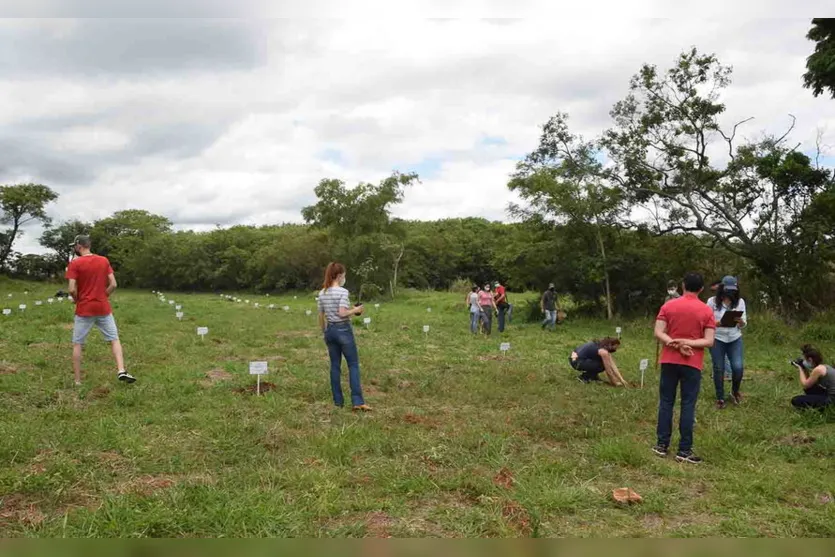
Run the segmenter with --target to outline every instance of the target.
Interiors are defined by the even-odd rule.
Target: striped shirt
[[[350,309],[349,291],[342,287],[331,287],[327,289],[320,291],[318,302],[318,312],[324,313],[327,323],[342,323],[350,321],[350,317],[341,317],[339,314],[339,307]]]

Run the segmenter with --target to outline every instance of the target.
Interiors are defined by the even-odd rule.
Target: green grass
[[[551,335],[534,324],[513,323],[503,337],[471,338],[467,315],[458,295],[412,293],[401,302],[369,308],[371,330],[357,329],[366,399],[377,410],[368,416],[331,408],[327,355],[315,323],[313,295],[274,297],[239,295],[262,304],[290,305],[291,311],[257,309],[212,295],[168,294],[185,308],[182,322],[149,292],[119,291],[113,299],[129,369],[140,379],[134,386],[117,384],[109,350],[94,330],[85,353],[85,382],[79,389],[72,386],[70,339],[71,304],[34,306],[58,288],[0,281],[0,308],[29,304],[27,312],[0,319],[0,536],[835,536],[834,430],[825,416],[793,412],[788,401],[800,389],[786,362],[796,354],[802,335],[765,316],[753,315],[746,336],[746,403],[721,412],[712,408],[712,384],[706,374],[697,414],[696,447],[706,464],[692,467],[653,457],[658,376],[649,369],[645,390],[580,384],[567,366],[568,351],[578,343],[623,327],[624,344],[616,358],[625,377],[637,382],[640,358],[655,358],[650,319],[618,323],[570,320]],[[269,381],[277,387],[260,398],[234,390],[254,384],[247,371],[248,360],[269,360]],[[611,490],[628,485],[645,498],[641,505],[621,508],[611,500]],[[211,381],[206,374],[216,369],[232,374],[229,380]],[[204,343],[194,334],[198,324],[211,328]],[[498,356],[501,339],[513,344],[506,358]],[[833,354],[832,342],[821,341],[824,354]],[[825,338],[829,329],[818,323],[817,335]]]

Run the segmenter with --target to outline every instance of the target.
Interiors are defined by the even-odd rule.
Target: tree
[[[598,250],[608,318],[612,320],[612,296],[603,229],[615,226],[623,216],[625,208],[620,189],[611,184],[601,162],[600,149],[596,144],[570,132],[567,124],[568,114],[558,113],[544,125],[538,148],[517,164],[517,168],[508,185],[511,190],[516,192],[528,203],[528,207],[511,206],[511,213],[528,219],[532,217],[550,219],[562,224],[567,224],[576,229],[589,231]]]
[[[813,18],[811,27],[806,38],[815,42],[815,50],[807,59],[806,66],[807,70],[803,77],[804,87],[811,89],[815,97],[822,95],[827,88],[833,99],[835,99],[835,19],[829,18]]]
[[[129,265],[138,261],[133,255],[139,253],[146,242],[157,236],[171,231],[172,223],[166,217],[153,214],[146,210],[130,210],[118,211],[111,216],[95,222],[90,232],[94,252],[109,258],[114,269],[123,272],[125,277],[134,277],[138,275],[139,269]]]
[[[12,227],[0,232],[0,269],[5,267],[15,241],[19,236],[21,227],[31,221],[39,220],[45,223],[50,223],[45,211],[46,205],[58,198],[58,194],[45,185],[29,183],[25,184],[0,186],[0,224]]]
[[[646,65],[632,78],[629,95],[613,107],[614,126],[605,132],[603,142],[614,164],[608,175],[622,187],[626,200],[649,210],[654,221],[650,226],[656,234],[683,233],[705,234],[728,251],[751,261],[763,277],[767,277],[771,293],[779,298],[789,294],[785,263],[786,228],[829,182],[829,171],[813,167],[809,158],[785,143],[794,123],[785,134],[738,146],[735,141],[737,128],[750,118],[737,123],[728,130],[721,129],[718,119],[726,108],[719,100],[721,91],[730,83],[731,69],[721,65],[714,55],[701,55],[694,49],[682,54],[672,68],[661,74],[655,66]],[[716,145],[724,147],[725,161],[713,162],[709,154]]]
[[[323,179],[314,190],[318,200],[316,204],[303,208],[302,215],[306,222],[311,223],[314,227],[328,230],[331,239],[334,244],[334,252],[349,266],[358,267],[361,263],[374,270],[375,279],[384,284],[391,281],[402,258],[400,251],[391,245],[403,245],[401,234],[391,219],[391,207],[403,201],[404,188],[418,180],[417,174],[395,172],[378,184],[362,183],[349,190],[341,180]],[[376,264],[382,260],[392,263],[384,268]],[[366,282],[373,274],[369,271],[362,279]]]
[[[54,227],[48,226],[42,235],[39,240],[40,245],[55,252],[56,257],[60,260],[66,262],[69,260],[73,252],[72,244],[77,235],[89,235],[92,225],[78,220],[71,220]]]

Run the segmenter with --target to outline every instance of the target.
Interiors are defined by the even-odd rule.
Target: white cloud
[[[409,190],[397,216],[422,219],[472,215],[501,220],[513,196],[505,187],[515,159],[535,147],[541,123],[558,110],[570,113],[572,127],[590,137],[606,128],[611,105],[626,94],[629,79],[645,61],[667,67],[682,50],[694,45],[735,67],[734,82],[725,95],[728,122],[755,115],[742,133],[751,137],[786,126],[790,112],[799,118],[794,138],[810,149],[818,126],[826,125],[835,144],[835,101],[814,97],[800,84],[805,60],[813,45],[805,39],[809,20],[642,20],[562,17],[502,22],[479,20],[306,20],[259,24],[251,36],[239,21],[231,27],[190,25],[177,34],[177,22],[164,22],[169,60],[162,62],[158,50],[145,59],[143,51],[96,40],[132,42],[132,34],[153,32],[152,22],[121,28],[117,20],[86,36],[75,22],[25,22],[0,24],[0,51],[15,37],[45,31],[37,53],[19,48],[0,80],[0,183],[34,180],[54,186],[62,196],[49,210],[54,219],[97,219],[124,208],[142,208],[169,216],[179,228],[203,229],[236,223],[261,224],[301,220],[300,208],[314,201],[312,190],[321,178],[339,178],[349,183],[380,180],[394,169],[419,172],[423,181]],[[69,58],[60,73],[49,69],[50,53],[73,40],[73,52],[87,53],[118,46],[126,57],[101,56],[102,64]],[[17,245],[22,250],[36,249],[36,232]],[[214,41],[209,53],[195,47],[194,41]],[[42,68],[23,71],[28,56]]]

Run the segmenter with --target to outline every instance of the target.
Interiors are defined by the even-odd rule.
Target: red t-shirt
[[[108,284],[108,276],[113,273],[109,260],[105,257],[94,255],[76,257],[69,265],[66,272],[66,279],[77,281],[76,315],[81,317],[104,316],[111,314],[112,310],[106,291]]]
[[[495,299],[497,304],[500,304],[506,302],[506,299],[503,299],[505,295],[505,287],[500,285],[500,286],[496,287],[495,292]]]
[[[715,329],[715,318],[712,310],[694,294],[686,293],[682,297],[668,301],[660,309],[657,319],[667,323],[666,333],[673,339],[684,339],[695,340],[703,338],[705,329]],[[665,363],[687,365],[702,370],[704,361],[704,349],[693,349],[694,353],[691,357],[686,357],[677,350],[664,346],[661,354],[660,363]]]

